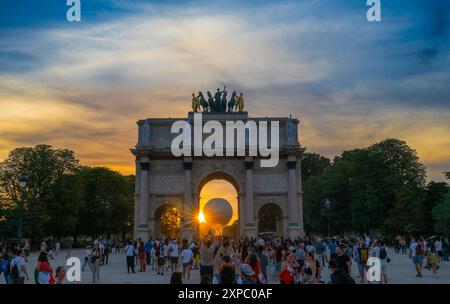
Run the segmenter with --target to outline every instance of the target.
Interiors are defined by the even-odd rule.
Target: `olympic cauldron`
[[[222,198],[213,198],[206,203],[203,209],[203,214],[206,222],[213,227],[221,229],[228,224],[232,217],[233,213],[232,207],[230,203],[226,200]]]

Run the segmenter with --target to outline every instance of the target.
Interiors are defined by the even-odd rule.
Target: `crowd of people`
[[[117,239],[108,240],[104,239],[96,240],[86,246],[81,271],[86,271],[87,266],[92,273],[92,283],[99,283],[101,266],[108,265],[110,254],[124,254],[127,273],[152,272],[159,276],[170,275],[170,284],[193,283],[191,276],[192,271],[199,271],[201,284],[265,284],[269,283],[292,284],[318,284],[322,283],[343,284],[366,283],[367,272],[370,267],[368,263],[371,257],[376,257],[379,262],[381,274],[377,281],[381,283],[389,283],[388,272],[391,256],[383,239],[372,238],[367,236],[349,239],[333,237],[312,236],[292,239],[280,237],[238,238],[208,236],[201,239],[187,240],[179,240],[172,238],[142,239],[121,241]],[[449,239],[435,237],[426,240],[421,237],[415,237],[409,242],[403,239],[395,239],[394,255],[408,254],[414,266],[417,277],[422,277],[422,269],[428,269],[435,278],[439,278],[439,268],[449,257]],[[31,279],[27,267],[30,248],[28,242],[21,246],[14,243],[0,244],[1,256],[1,271],[7,284],[22,284]],[[66,270],[64,266],[52,267],[51,262],[61,251],[61,242],[42,241],[34,273],[34,281],[38,284],[63,284]],[[66,259],[71,256],[71,245],[67,249]],[[323,276],[324,268],[329,268],[329,275]]]

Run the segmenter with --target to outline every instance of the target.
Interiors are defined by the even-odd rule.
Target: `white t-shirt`
[[[26,263],[24,258],[20,256],[16,257],[11,261],[11,266],[17,265],[17,266],[19,273],[19,277],[21,278],[25,277],[25,274],[23,270],[23,267],[26,266]]]
[[[436,251],[442,251],[442,247],[441,242],[437,240],[435,243]]]
[[[182,263],[185,264],[190,262],[193,256],[193,254],[192,250],[188,248],[189,249],[184,249],[182,252]]]
[[[169,256],[170,254],[168,248],[169,248],[167,244],[164,244],[163,249],[162,247],[163,251],[164,256],[170,257]]]
[[[170,248],[171,249],[170,252],[170,256],[173,257],[178,257],[179,255],[179,251],[177,243],[173,243]]]
[[[134,246],[132,245],[127,245],[125,249],[126,255],[127,256],[134,256]]]
[[[414,257],[416,256],[416,248],[418,245],[418,243],[414,241],[413,243],[412,241],[410,248],[412,252],[411,256]]]

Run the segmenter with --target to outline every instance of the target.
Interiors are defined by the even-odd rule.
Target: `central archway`
[[[210,199],[217,198],[222,198],[229,202],[232,208],[233,212],[231,219],[222,231],[223,235],[234,236],[239,236],[239,186],[235,179],[230,175],[223,172],[212,172],[203,178],[199,184],[198,193],[199,194],[197,204],[199,212],[199,230],[198,232],[200,236],[218,233],[207,222],[203,216],[203,208]]]

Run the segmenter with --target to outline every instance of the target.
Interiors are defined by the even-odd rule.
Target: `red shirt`
[[[49,262],[45,261],[47,262],[38,262],[38,270],[44,272],[51,272],[51,267],[49,263]]]
[[[258,277],[260,270],[260,265],[259,261],[257,261],[255,267],[252,267],[252,269],[254,273],[255,274],[250,277],[257,279],[258,281]]]

